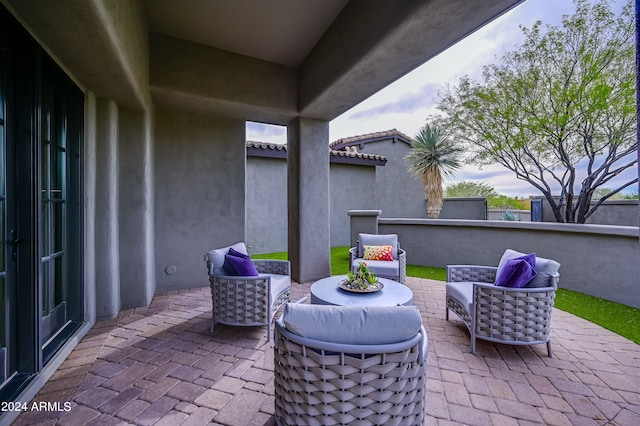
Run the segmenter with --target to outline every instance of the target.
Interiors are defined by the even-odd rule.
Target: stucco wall
[[[332,164],[330,177],[331,203],[331,246],[345,246],[350,244],[349,219],[348,210],[372,209],[375,205],[376,195],[376,175],[383,167],[356,166],[341,164]]]
[[[95,188],[96,192],[94,225],[95,229],[95,247],[96,267],[95,271],[96,305],[95,310],[97,318],[108,317],[114,317],[119,312],[121,303],[120,298],[119,232],[118,211],[119,192],[118,171],[119,156],[118,131],[119,114],[117,105],[113,100],[97,99],[96,104],[95,132],[96,138],[96,156],[95,169],[96,179]]]
[[[638,213],[639,213],[638,200],[612,200],[610,201],[605,201],[587,221],[590,224],[605,224],[627,226],[635,226],[640,225]]]
[[[156,276],[158,289],[199,286],[208,283],[203,255],[209,250],[245,240],[245,121],[179,112],[158,110],[155,115],[155,126],[154,131],[156,143],[154,152],[155,200],[155,234]],[[175,272],[171,274],[171,266],[175,266]]]
[[[401,141],[393,142],[391,138],[358,146],[359,152],[383,155],[388,159],[386,165],[377,169],[376,175],[377,203],[375,208],[381,210],[388,217],[426,218],[426,212],[424,190],[421,180],[408,173],[404,158],[410,150],[410,145]]]
[[[287,172],[285,159],[249,157],[247,163],[247,239],[250,253],[261,253],[283,251],[287,251]]]
[[[475,264],[496,266],[505,249],[510,248],[527,253],[535,252],[539,256],[553,259],[561,263],[559,287],[569,289],[640,308],[640,285],[637,277],[640,276],[640,246],[638,238],[638,228],[614,226],[492,221],[466,221],[414,219],[379,219],[379,233],[397,233],[407,254],[407,263],[445,268],[446,264]]]
[[[638,207],[638,200],[608,200],[598,207],[594,214],[588,218],[586,223],[593,224],[627,226],[639,226]],[[542,209],[544,222],[556,222],[553,212],[550,205],[546,199],[543,199],[543,204]],[[565,208],[561,209],[564,215]]]
[[[118,169],[120,189],[118,195],[120,209],[118,213],[119,231],[119,239],[120,298],[121,308],[143,306],[150,303],[155,291],[155,270],[153,226],[154,218],[152,158],[153,154],[151,132],[152,115],[149,113],[120,109],[118,141],[119,159]]]
[[[439,219],[458,219],[481,220],[487,219],[487,207],[485,198],[471,197],[466,198],[463,197],[459,198],[448,198],[444,199],[441,213]],[[426,211],[426,199],[425,201],[425,213]]]
[[[250,245],[250,253],[261,253],[287,251],[287,206],[286,159],[254,157],[247,158],[247,241]],[[375,168],[370,166],[357,166],[331,163],[330,168],[330,205],[331,247],[349,245],[349,222],[348,209],[373,209],[376,193]]]

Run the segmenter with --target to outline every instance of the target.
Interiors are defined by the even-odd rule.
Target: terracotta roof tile
[[[389,130],[354,136],[345,138],[342,138],[330,143],[330,147],[339,150],[347,146],[367,143],[387,139],[394,139],[401,140],[407,143],[411,142],[412,138],[401,132],[396,129]]]
[[[283,144],[268,143],[256,141],[247,141],[245,145],[249,148],[253,148],[266,149],[282,151],[282,150],[286,151],[287,150],[287,146]]]

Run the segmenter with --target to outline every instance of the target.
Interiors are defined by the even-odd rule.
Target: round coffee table
[[[392,280],[383,278],[378,279],[384,286],[382,290],[371,293],[355,293],[344,290],[339,287],[339,282],[346,279],[346,275],[339,275],[325,278],[315,282],[311,287],[311,304],[317,304],[347,306],[391,306],[402,305],[409,306],[413,305],[413,293],[409,288],[402,284]]]

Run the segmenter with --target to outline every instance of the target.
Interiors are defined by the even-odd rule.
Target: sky
[[[563,15],[571,14],[576,10],[572,0],[527,0],[398,80],[352,108],[330,122],[329,133],[330,142],[343,138],[392,129],[396,129],[413,138],[428,116],[436,112],[435,106],[439,98],[439,92],[448,84],[456,84],[465,74],[475,79],[480,77],[483,65],[490,64],[505,52],[512,50],[524,40],[520,26],[531,27],[538,19],[545,24],[560,25]],[[499,165],[480,168],[469,165],[460,170],[448,184],[464,180],[484,181],[494,187],[499,194],[525,197],[539,194],[530,184],[516,179],[512,172]],[[272,143],[286,143],[286,127],[247,123],[247,139]],[[624,4],[625,0],[614,0],[615,5]],[[630,172],[637,176],[637,167]]]

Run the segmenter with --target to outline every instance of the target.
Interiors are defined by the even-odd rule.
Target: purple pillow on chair
[[[231,256],[242,258],[247,258],[251,257],[247,254],[242,253],[230,247],[228,252],[227,254]]]
[[[513,288],[519,288],[523,287],[532,279],[536,276],[536,263],[535,252],[527,255],[508,260],[501,269],[497,271],[497,275],[495,285]]]
[[[243,257],[234,256],[229,254],[225,256],[225,260],[223,265],[223,269],[227,272],[228,275],[237,276],[258,276],[259,274],[255,266],[251,260],[249,256]]]

